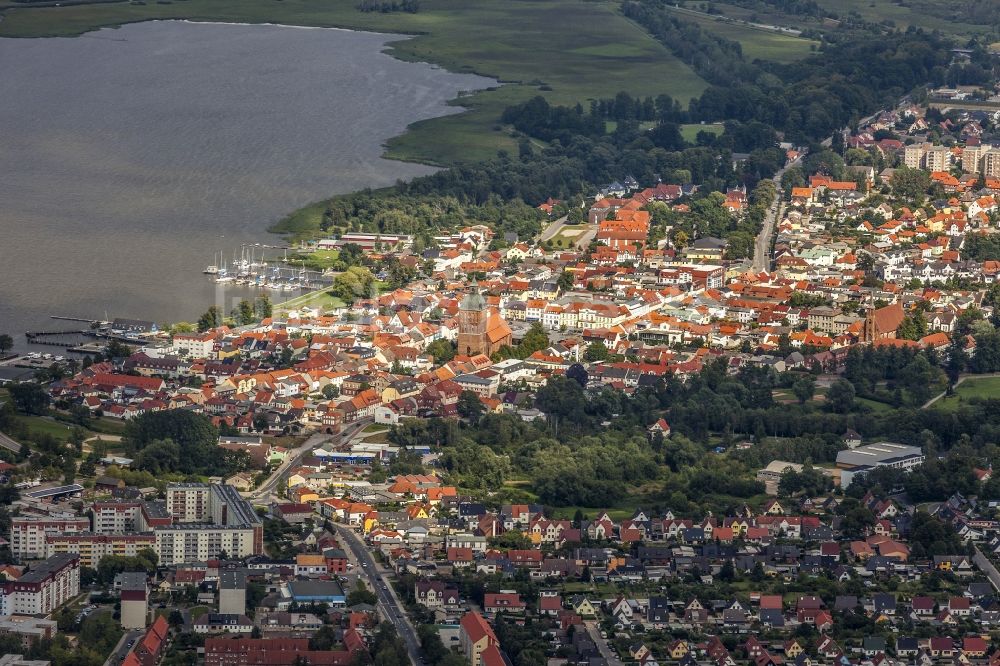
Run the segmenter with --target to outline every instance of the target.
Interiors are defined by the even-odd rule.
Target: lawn
[[[124,3],[6,9],[0,23],[0,37],[73,36],[100,27],[153,19],[178,19],[255,22],[337,27],[417,35],[394,43],[389,52],[403,60],[431,62],[453,71],[479,74],[500,80],[504,85],[454,100],[455,105],[470,109],[467,113],[415,123],[406,134],[387,143],[389,157],[442,165],[474,161],[495,155],[498,149],[516,150],[516,142],[498,123],[503,108],[541,94],[555,104],[573,104],[597,97],[612,97],[621,89],[641,97],[667,93],[684,103],[704,90],[706,83],[637,25],[620,15],[617,1],[548,0],[506,3],[489,0],[423,0],[419,13],[357,12],[355,0],[191,0],[178,2],[161,1],[139,4]]]
[[[819,46],[818,42],[791,35],[778,32],[721,17],[714,18],[697,12],[674,8],[683,20],[697,24],[704,30],[720,37],[740,43],[745,57],[749,60],[761,59],[784,63],[794,62],[809,55]]]
[[[325,288],[305,294],[301,295],[274,306],[275,312],[281,312],[306,307],[317,308],[322,311],[331,309],[344,307],[345,303],[338,297],[331,294]]]
[[[48,434],[60,440],[64,440],[68,438],[72,431],[72,426],[41,416],[21,416],[20,418],[27,426],[31,435]]]
[[[194,621],[205,615],[211,611],[207,606],[202,605],[192,607],[189,612],[191,620]]]
[[[966,378],[955,390],[954,395],[944,397],[934,403],[930,408],[946,411],[953,411],[957,409],[967,400],[971,398],[981,399],[1000,398],[1000,377],[990,376],[986,377],[976,377]]]
[[[684,140],[692,144],[696,142],[698,133],[703,131],[708,132],[717,136],[723,133],[725,127],[720,123],[706,123],[704,124],[696,123],[684,124],[680,126],[681,134]]]

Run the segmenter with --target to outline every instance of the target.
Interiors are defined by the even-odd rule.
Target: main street
[[[318,433],[311,435],[302,445],[290,452],[279,466],[259,487],[246,495],[248,501],[253,502],[263,500],[280,488],[287,480],[292,469],[296,468],[304,457],[323,444],[329,441],[334,441],[339,445],[347,443],[365,427],[369,424],[369,420],[363,420],[348,425],[340,432],[334,435]]]
[[[776,194],[775,200],[769,208],[765,217],[762,228],[755,241],[753,261],[753,269],[757,272],[771,271],[771,251],[772,237],[777,219],[780,215],[784,205],[782,191],[781,180],[786,170],[800,163],[802,156],[800,155],[777,171],[772,178],[775,186]]]
[[[376,596],[385,616],[395,627],[398,635],[402,638],[413,664],[421,664],[420,646],[414,629],[391,585],[386,571],[382,570],[359,535],[350,528],[340,524],[335,524],[339,536],[359,564],[356,573],[367,576],[372,590]]]

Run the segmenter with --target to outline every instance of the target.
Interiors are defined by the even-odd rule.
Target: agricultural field
[[[815,41],[755,26],[725,17],[714,17],[698,12],[676,8],[674,9],[682,19],[696,24],[706,31],[741,44],[744,56],[749,60],[761,59],[783,63],[794,62],[810,55],[820,44]]]
[[[388,52],[402,60],[430,62],[456,72],[473,73],[497,79],[503,85],[454,100],[456,112],[465,107],[466,113],[415,123],[407,133],[388,142],[386,155],[397,159],[443,165],[474,161],[494,156],[498,149],[516,150],[516,142],[498,122],[504,108],[542,94],[553,104],[585,103],[595,97],[611,97],[621,89],[639,97],[667,93],[684,103],[704,90],[706,83],[641,28],[619,14],[618,3],[609,1],[549,0],[512,5],[485,0],[423,0],[419,13],[362,13],[355,8],[355,0],[165,0],[148,4],[114,3],[35,8],[14,8],[3,10],[0,37],[73,36],[101,27],[154,19],[259,22],[336,27],[416,35],[393,43]]]

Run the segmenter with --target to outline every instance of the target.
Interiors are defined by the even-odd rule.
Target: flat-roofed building
[[[837,467],[843,470],[841,477],[841,487],[849,486],[854,477],[879,467],[890,467],[907,471],[923,463],[926,458],[920,448],[912,446],[887,442],[880,442],[838,452],[836,463]]]
[[[90,521],[85,518],[72,517],[62,518],[22,516],[12,518],[11,535],[11,548],[12,554],[21,559],[33,559],[47,557],[46,537],[50,535],[70,534],[90,531]]]

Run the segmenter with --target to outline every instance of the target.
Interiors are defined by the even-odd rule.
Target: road
[[[286,458],[264,483],[246,496],[249,501],[261,500],[266,498],[280,488],[281,484],[286,482],[291,470],[298,466],[301,460],[322,444],[333,439],[339,445],[347,442],[370,423],[369,419],[347,425],[340,433],[333,435],[318,433],[312,435],[299,447],[290,453]]]
[[[105,662],[105,666],[118,666],[124,659],[130,650],[129,641],[136,642],[144,635],[145,630],[131,630],[124,633],[122,637],[108,658]]]
[[[21,449],[21,444],[12,439],[6,435],[0,432],[0,447],[4,448],[16,453],[19,453]]]
[[[420,645],[413,627],[393,589],[386,572],[380,568],[368,548],[359,535],[347,526],[335,524],[340,539],[361,566],[356,568],[356,573],[367,576],[372,590],[376,595],[384,615],[395,626],[398,635],[404,640],[412,664],[421,664]]]
[[[975,552],[973,557],[973,561],[988,578],[995,589],[1000,590],[1000,573],[988,558],[980,551],[978,546],[974,544]]]
[[[615,653],[610,647],[607,640],[601,637],[599,628],[596,620],[586,620],[584,625],[590,637],[596,645],[601,655],[609,666],[623,666],[623,662],[619,659]]]
[[[777,171],[772,178],[777,193],[774,201],[768,210],[763,223],[762,228],[755,241],[753,261],[753,269],[757,272],[771,271],[771,253],[772,237],[776,222],[784,206],[781,182],[782,177],[787,169],[800,164],[801,155]]]
[[[598,229],[596,225],[584,224],[585,230],[579,235],[574,237],[572,241],[573,246],[579,249],[585,249],[596,235]],[[558,235],[567,222],[567,217],[564,216],[553,221],[544,229],[539,237],[538,243],[541,243],[551,239]]]

